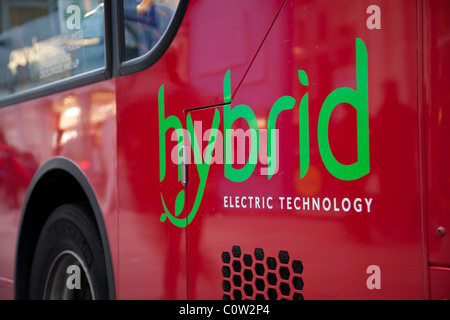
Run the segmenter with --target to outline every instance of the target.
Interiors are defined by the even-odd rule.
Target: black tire
[[[81,203],[64,204],[55,209],[49,217],[43,227],[36,246],[31,270],[29,292],[29,298],[34,300],[43,299],[70,300],[95,299],[99,300],[108,299],[108,283],[106,273],[105,256],[101,240],[92,211],[89,207]],[[74,272],[74,265],[79,267]],[[75,277],[80,281],[74,281]],[[72,265],[71,269],[66,269]]]

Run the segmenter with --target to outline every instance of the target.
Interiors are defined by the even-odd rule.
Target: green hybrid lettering
[[[225,153],[224,175],[228,179],[235,182],[242,182],[249,178],[253,172],[257,162],[259,143],[257,119],[254,113],[250,107],[242,104],[231,109],[231,103],[226,103],[223,108],[224,112],[224,123],[225,137],[224,137]],[[233,161],[232,138],[233,140],[231,127],[233,123],[240,118],[244,119],[247,123],[250,129],[250,154],[248,159],[243,168],[239,169],[235,169],[232,165]],[[224,101],[228,101],[231,102],[230,73],[230,69],[226,73],[224,80]]]
[[[356,90],[346,87],[339,88],[331,92],[325,100],[321,109],[318,122],[318,141],[320,153],[324,164],[330,173],[337,178],[343,180],[355,180],[360,178],[369,173],[370,169],[369,160],[369,129],[368,106],[368,73],[367,50],[365,44],[361,39],[356,38],[356,70],[357,86]],[[341,103],[347,103],[351,105],[356,109],[357,115],[357,148],[358,160],[354,163],[349,165],[345,165],[339,162],[334,156],[331,150],[329,142],[329,122],[331,114],[335,107]]]
[[[356,38],[356,89],[345,87],[337,88],[328,95],[322,105],[319,116],[317,137],[320,155],[325,166],[330,173],[338,179],[347,181],[359,179],[370,172],[369,141],[368,86],[368,66],[367,49],[362,39]],[[256,116],[250,106],[243,104],[238,105],[231,108],[231,96],[230,69],[225,74],[223,85],[224,112],[224,175],[229,181],[240,182],[246,181],[253,173],[257,162],[260,147],[259,130]],[[204,154],[204,159],[196,136],[192,119],[189,113],[186,118],[187,133],[194,158],[200,182],[193,205],[186,218],[178,218],[185,207],[186,198],[184,189],[178,192],[173,209],[168,207],[161,192],[161,199],[164,209],[160,219],[163,223],[167,219],[177,227],[185,227],[194,219],[202,200],[216,143],[220,121],[219,111],[216,107],[207,147]],[[341,103],[350,104],[357,112],[357,161],[352,164],[342,164],[334,156],[331,150],[329,139],[329,123],[333,110]],[[181,155],[185,139],[182,125],[179,119],[173,115],[166,117],[164,101],[164,86],[160,86],[158,101],[160,175],[160,182],[164,181],[166,170],[166,133],[171,129],[176,130],[178,142],[177,153]],[[293,110],[297,100],[290,96],[282,96],[272,106],[269,113],[267,124],[267,175],[269,180],[276,174],[279,156],[276,146],[278,138],[274,133],[278,134],[276,127],[277,118],[282,111]],[[299,104],[299,129],[300,179],[304,178],[308,171],[310,163],[309,100],[308,91],[302,98]],[[235,121],[241,118],[247,122],[250,133],[250,151],[249,156],[243,167],[238,169],[233,168],[233,142],[232,127]],[[302,86],[309,87],[308,74],[303,70],[298,70],[298,78]],[[181,180],[182,161],[178,167],[178,180]]]
[[[210,131],[209,141],[204,160],[202,158],[202,153],[196,136],[192,119],[189,113],[186,120],[187,130],[189,135],[190,143],[194,156],[196,166],[200,182],[193,206],[186,218],[177,218],[180,214],[185,206],[185,191],[183,188],[178,194],[175,203],[174,214],[171,213],[164,200],[163,194],[161,192],[161,200],[163,205],[164,211],[160,218],[162,223],[168,218],[172,224],[178,227],[186,227],[194,218],[197,212],[203,197],[204,192],[217,136],[220,119],[219,111],[216,109],[214,115],[212,127]],[[164,91],[164,87],[161,86],[158,99],[159,119],[160,166],[160,183],[164,180],[166,168],[166,151],[165,136],[167,131],[172,128],[176,130],[178,137],[178,141],[184,141],[182,126],[180,121],[177,117],[173,116],[165,118]],[[179,153],[180,153],[182,144],[178,143]],[[179,181],[181,178],[181,170],[179,170]],[[180,161],[179,168],[183,165]]]

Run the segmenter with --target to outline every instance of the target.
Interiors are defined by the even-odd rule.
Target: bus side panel
[[[82,170],[94,192],[104,216],[114,267],[117,271],[117,241],[116,162],[116,110],[114,80],[109,80],[69,90],[0,109],[0,145],[2,150],[0,167],[3,175],[0,184],[0,294],[3,288],[9,289],[7,297],[12,298],[17,234],[21,219],[21,212],[29,184],[36,171],[49,159],[60,156],[70,159]],[[29,214],[47,214],[42,212],[32,212]],[[64,190],[65,186],[56,186]],[[56,202],[62,199],[51,199]],[[39,190],[44,193],[49,190]]]
[[[426,139],[426,157],[428,221],[428,232],[429,260],[430,264],[450,267],[450,210],[450,190],[448,186],[450,181],[450,152],[448,140],[450,136],[450,94],[447,86],[450,81],[450,23],[449,19],[450,3],[444,0],[438,1],[424,1],[424,81],[425,88],[424,102]],[[439,233],[440,226],[448,231],[446,235]]]
[[[119,298],[183,299],[187,297],[187,283],[186,228],[173,226],[169,220],[165,219],[163,201],[169,211],[174,211],[174,204],[183,187],[178,179],[178,166],[172,162],[172,150],[177,144],[177,139],[172,138],[173,129],[164,130],[158,115],[163,119],[176,117],[185,129],[185,110],[205,107],[223,103],[223,80],[227,69],[231,69],[234,77],[231,92],[235,93],[284,1],[280,0],[265,1],[263,6],[259,0],[245,1],[190,1],[182,23],[174,40],[159,61],[144,71],[117,79],[118,135],[118,168],[120,221],[120,261]],[[166,145],[165,174],[160,175],[161,159],[158,139],[160,135],[164,137]],[[186,214],[183,210],[177,218]]]
[[[189,226],[189,299],[281,299],[423,299],[425,295],[419,159],[419,135],[417,19],[417,3],[409,1],[331,1],[309,2],[287,1],[230,106],[217,107],[222,118],[231,117],[234,109],[245,111],[230,127],[245,132],[256,120],[260,136],[259,151],[262,147],[261,130],[275,126],[279,145],[276,173],[269,177],[267,164],[259,152],[257,163],[248,178],[244,170],[234,175],[222,165],[212,164],[199,210]],[[339,163],[347,165],[369,160],[369,170],[355,177],[344,177],[329,164],[335,162],[327,155],[323,140],[328,140],[332,154]],[[191,113],[194,119],[202,120],[204,132],[210,128],[213,117],[212,110],[203,109]],[[187,194],[196,193],[200,185],[194,163]],[[242,152],[249,159],[249,136],[242,147],[232,146],[237,159]],[[368,134],[369,154],[362,154],[364,136]],[[364,114],[364,101],[368,102],[368,114]],[[369,7],[375,4],[379,8],[367,13]],[[379,12],[380,29],[376,28],[378,20],[374,13]],[[241,169],[243,165],[234,164],[234,169]],[[363,121],[368,121],[369,127],[365,129]],[[369,92],[364,95],[365,85]]]
[[[430,298],[434,300],[447,300],[450,296],[450,268],[432,266],[429,268],[430,280]]]
[[[448,140],[450,136],[450,94],[447,86],[450,81],[450,24],[449,20],[450,2],[443,0],[433,1],[425,0],[423,4],[424,18],[423,32],[424,42],[424,111],[425,125],[426,171],[427,227],[430,271],[430,299],[450,299],[450,191],[449,187],[450,179],[450,154]]]

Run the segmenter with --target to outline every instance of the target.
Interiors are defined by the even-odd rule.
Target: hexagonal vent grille
[[[266,256],[262,248],[256,248],[252,254],[242,254],[240,246],[233,246],[231,252],[222,252],[222,260],[224,264],[222,268],[222,274],[224,278],[222,284],[224,292],[223,300],[241,300],[245,299],[266,300],[279,300],[284,299],[303,300],[303,296],[302,292],[304,284],[301,275],[303,271],[303,263],[299,260],[292,260],[287,251],[280,250],[276,257]]]

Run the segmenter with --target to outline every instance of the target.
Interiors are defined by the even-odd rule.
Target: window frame
[[[100,68],[44,84],[15,93],[0,98],[0,108],[10,106],[30,100],[47,96],[64,91],[106,80],[113,78],[138,72],[143,70],[149,67],[159,60],[168,48],[173,40],[180,26],[189,3],[189,0],[180,0],[180,1],[172,19],[158,44],[148,52],[141,56],[125,61],[124,62],[125,50],[125,45],[123,27],[124,23],[123,4],[123,0],[104,0],[104,20],[105,66]]]

